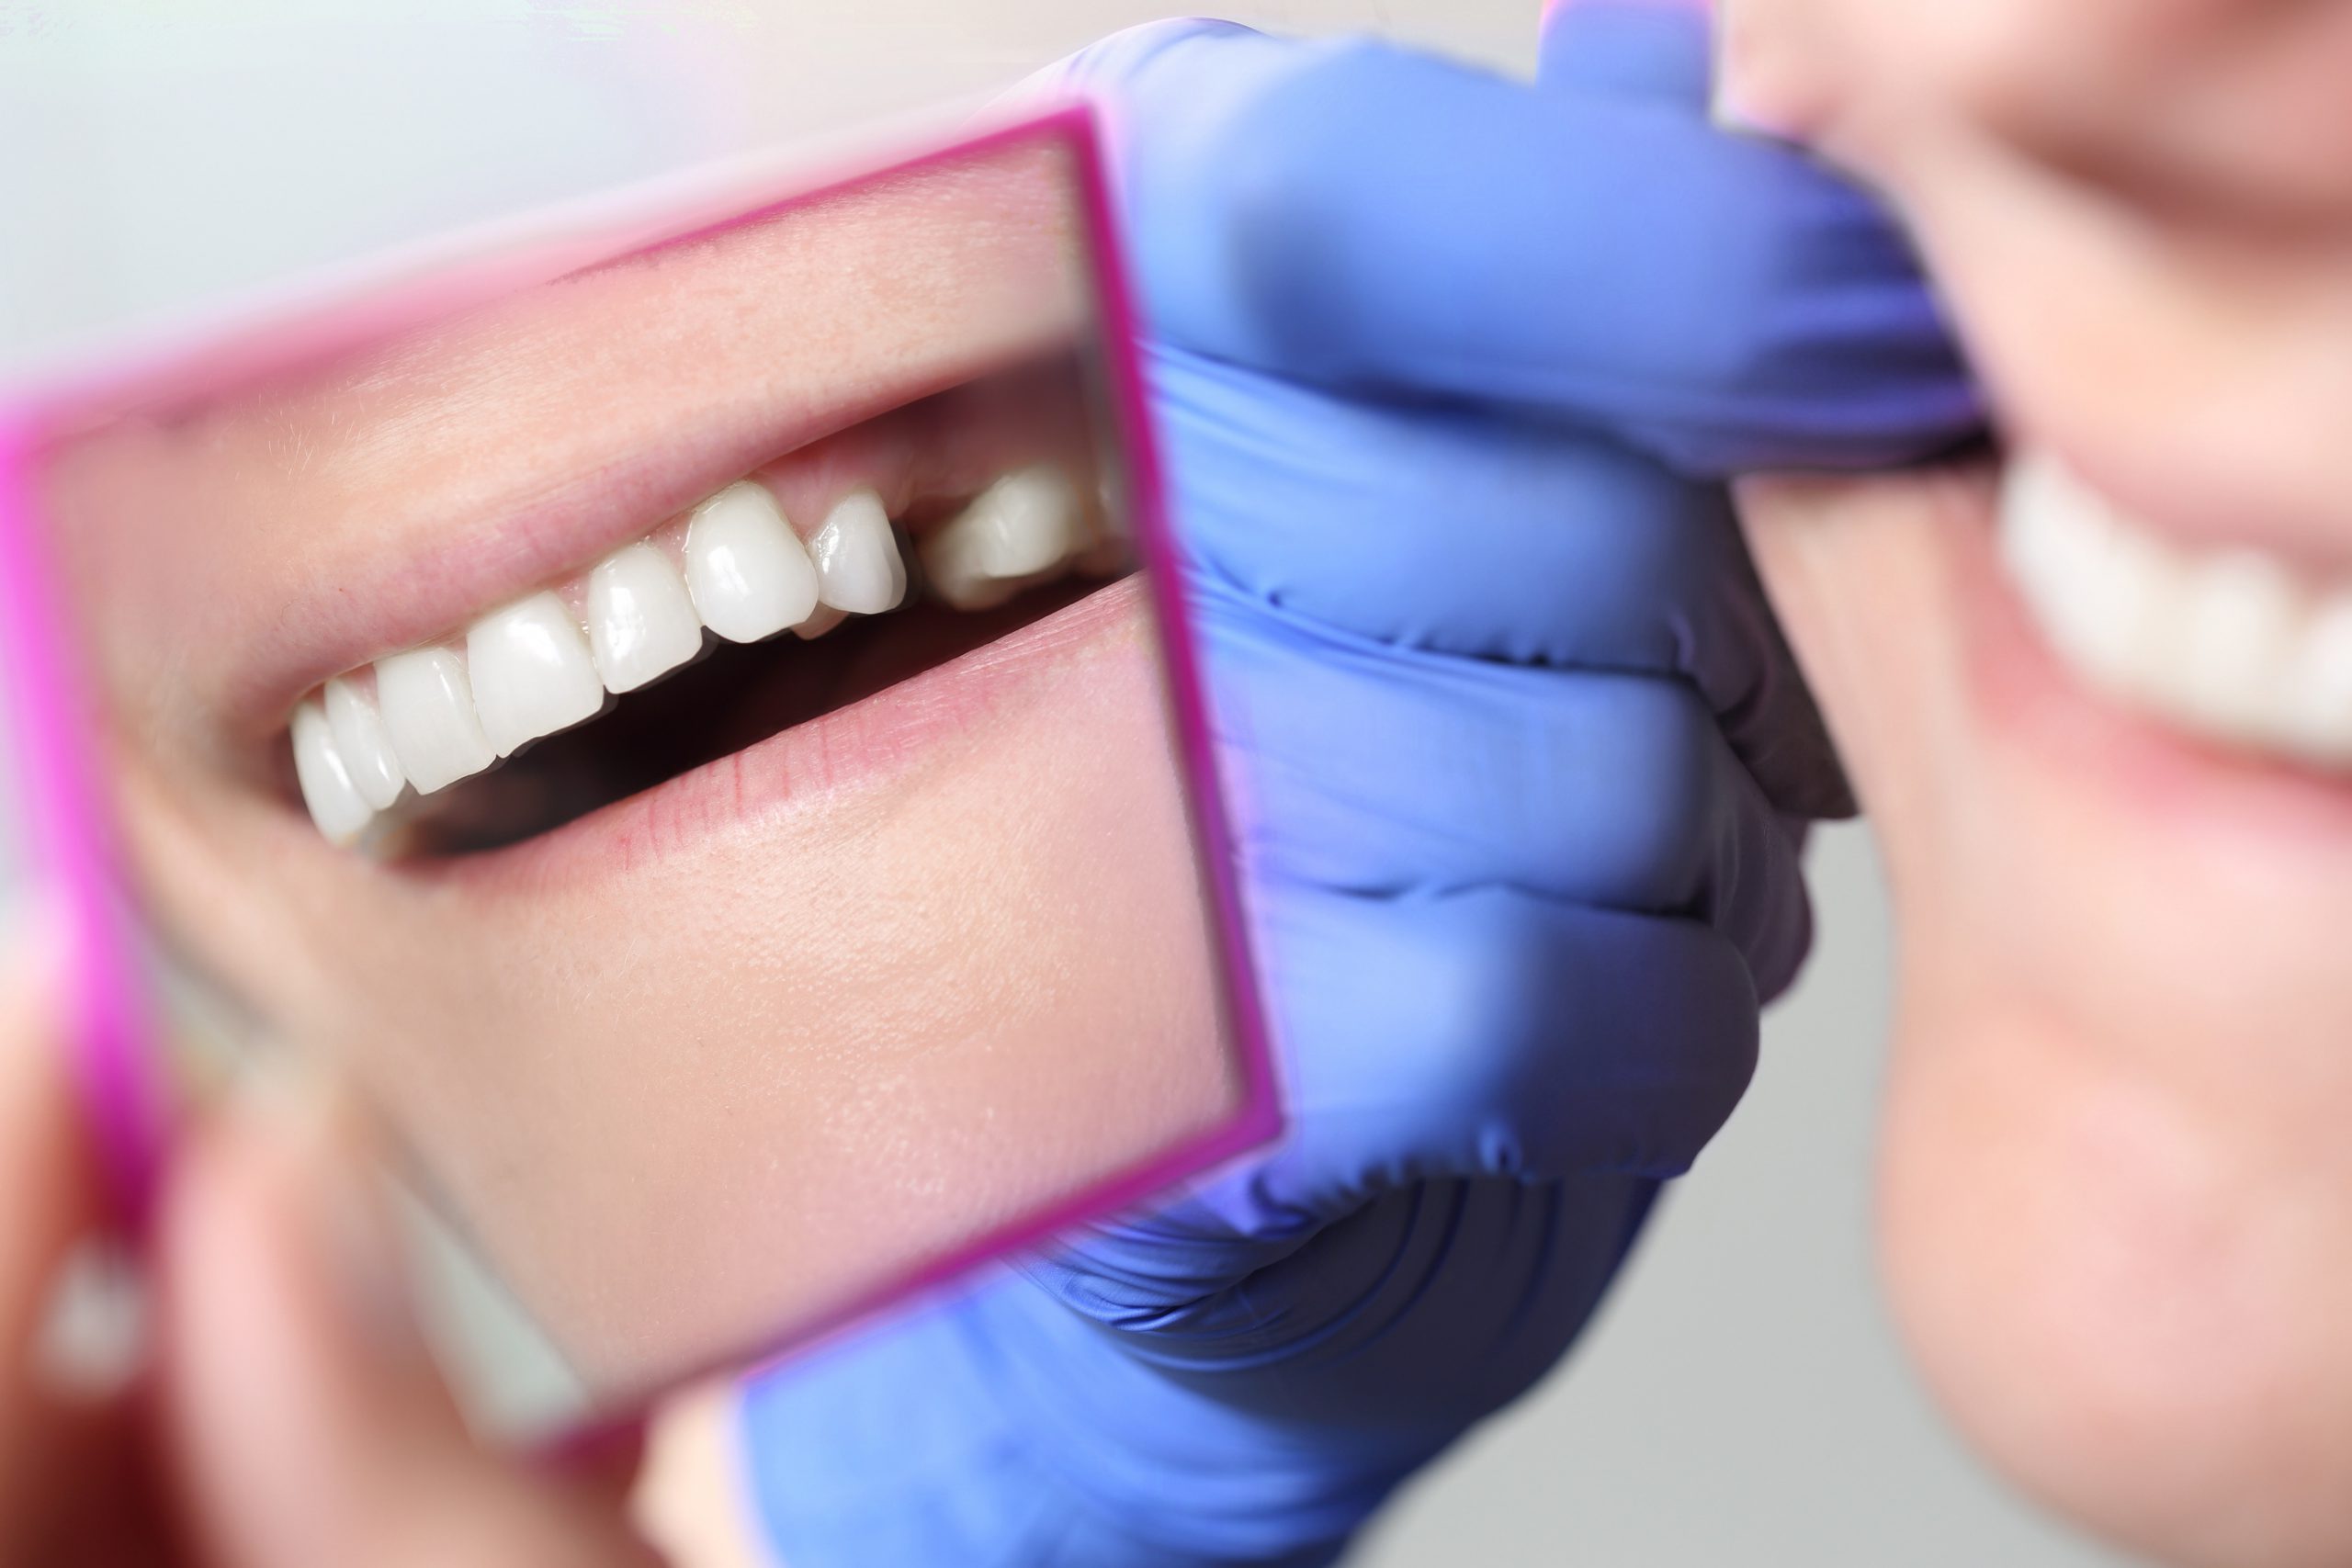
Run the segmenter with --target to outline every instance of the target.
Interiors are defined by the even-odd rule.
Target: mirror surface
[[[1141,461],[1117,393],[1129,371],[1095,251],[1080,120],[1065,116],[760,210],[318,356],[156,383],[51,441],[33,476],[48,553],[73,620],[127,865],[162,943],[292,1050],[329,1059],[377,1108],[413,1181],[478,1250],[601,1402],[632,1403],[682,1377],[803,1337],[949,1266],[1230,1151],[1264,1115],[1221,968],[1138,528]]]

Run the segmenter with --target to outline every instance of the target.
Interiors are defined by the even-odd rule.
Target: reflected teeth
[[[588,594],[588,630],[596,670],[605,688],[616,694],[635,690],[694,659],[701,651],[703,628],[679,571],[657,547],[641,542],[614,553],[591,571]]]
[[[819,577],[807,550],[768,491],[757,483],[742,480],[718,493],[694,511],[687,526],[684,573],[691,598],[704,624],[721,637],[741,644],[763,640],[806,621],[818,606]]]
[[[360,793],[335,746],[328,719],[318,701],[306,701],[296,709],[290,728],[297,781],[318,829],[335,844],[355,842],[367,827],[374,813]]]
[[[2312,586],[2270,556],[2244,549],[2194,555],[2123,516],[2052,458],[2038,454],[2018,457],[2010,466],[2001,515],[2002,557],[2023,599],[2058,656],[2095,688],[2199,737],[2332,768],[2352,768],[2352,585]]]
[[[877,614],[896,608],[904,596],[908,579],[888,517],[878,496],[869,490],[859,490],[838,501],[806,545],[818,576],[821,604],[838,612]]]
[[[466,653],[477,714],[484,735],[499,756],[510,755],[522,745],[584,721],[601,710],[605,694],[585,637],[564,604],[552,592],[543,592],[479,619],[468,632]]]
[[[322,834],[340,845],[362,839],[376,815],[395,807],[409,790],[427,795],[486,769],[529,743],[596,716],[612,694],[638,690],[699,656],[707,632],[734,642],[755,642],[786,631],[819,637],[851,616],[895,610],[907,597],[908,573],[888,511],[873,489],[857,489],[836,502],[804,541],[765,485],[747,479],[725,488],[677,523],[611,554],[574,582],[536,593],[482,616],[449,643],[407,650],[332,681],[296,710],[290,734],[300,788]],[[1059,468],[1045,464],[1004,475],[923,543],[924,560],[943,599],[959,609],[989,608],[1122,546],[1098,534],[1079,488]]]
[[[398,798],[406,781],[372,691],[364,689],[355,678],[339,678],[330,681],[323,689],[323,708],[337,757],[370,809],[379,811],[390,807]]]
[[[992,483],[956,517],[922,539],[921,553],[929,581],[949,604],[962,610],[982,610],[1001,604],[1024,589],[1057,578],[1095,544],[1087,525],[1084,505],[1072,480],[1057,467],[1039,465],[1009,473]]]
[[[490,766],[497,756],[480,722],[464,659],[453,649],[443,648],[413,650],[380,660],[375,667],[379,707],[406,780],[421,794],[429,794]]]

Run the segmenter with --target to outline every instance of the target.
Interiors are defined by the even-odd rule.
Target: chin
[[[1758,481],[1743,497],[1755,554],[1882,838],[1900,928],[1900,999],[1882,1155],[1879,1239],[1893,1306],[1927,1381],[1981,1453],[2029,1494],[2120,1544],[2165,1562],[2238,1568],[2312,1568],[2352,1561],[2352,966],[2341,955],[2352,918],[2352,784],[2310,737],[2275,736],[2212,704],[2199,709],[2086,657],[2082,626],[2013,548],[2021,507],[2012,475],[1991,463],[1970,469],[1856,481]],[[2172,626],[2157,640],[2193,649],[2195,637]]]

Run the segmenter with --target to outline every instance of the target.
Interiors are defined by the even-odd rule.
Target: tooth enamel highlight
[[[689,522],[685,545],[686,579],[692,601],[704,624],[723,638],[741,643],[757,642],[805,621],[817,607],[819,592],[817,572],[800,541],[764,487],[742,480],[718,493],[695,510]]]
[[[861,489],[838,501],[806,546],[818,573],[820,603],[836,610],[857,614],[878,614],[896,608],[904,596],[908,580],[887,513],[875,491]]]
[[[595,668],[605,687],[616,694],[633,691],[693,659],[702,649],[702,626],[682,577],[659,549],[642,543],[620,550],[598,565],[591,574],[587,597],[589,635]]]
[[[2090,684],[2204,738],[2327,765],[2352,766],[2352,584],[2316,592],[2274,558],[2241,549],[2198,556],[2126,518],[2046,455],[2032,454],[2012,461],[2001,513],[2001,558],[2053,650]]]
[[[341,677],[327,682],[322,694],[323,711],[338,754],[358,793],[371,809],[380,811],[392,806],[400,797],[406,782],[374,698],[351,681]]]
[[[357,839],[372,819],[373,812],[360,793],[336,747],[329,722],[319,702],[306,701],[296,709],[291,725],[291,739],[298,782],[306,805],[319,830],[332,842],[347,845]]]
[[[467,657],[477,716],[485,737],[500,756],[509,755],[526,742],[581,723],[601,710],[605,695],[585,638],[560,597],[544,592],[481,618],[468,632]]]
[[[1082,501],[1066,474],[1051,465],[1040,464],[1007,474],[991,484],[957,516],[923,537],[919,547],[932,585],[953,607],[968,610],[986,609],[1002,604],[1023,589],[1056,577],[1091,543],[1085,527]]]
[[[375,667],[379,706],[403,773],[420,794],[428,795],[489,767],[497,758],[478,719],[465,660],[452,649],[437,648],[413,650],[380,660]]]

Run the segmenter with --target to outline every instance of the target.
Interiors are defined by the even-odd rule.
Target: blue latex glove
[[[1976,403],[1902,243],[1865,202],[1799,157],[1706,128],[1704,22],[1656,6],[1568,8],[1552,25],[1535,88],[1367,43],[1296,44],[1213,23],[1152,27],[1107,41],[1069,69],[1106,100],[1155,355],[1150,365],[1294,1125],[1280,1149],[1149,1215],[1091,1229],[956,1302],[751,1388],[743,1429],[763,1512],[789,1565],[1312,1563],[1329,1562],[1397,1483],[1551,1368],[1591,1313],[1664,1179],[1685,1170],[1738,1100],[1755,1063],[1758,1002],[1790,983],[1808,942],[1800,824],[1849,807],[1832,750],[1765,606],[1714,476],[1752,465],[1871,465],[1939,451],[1974,427]]]

